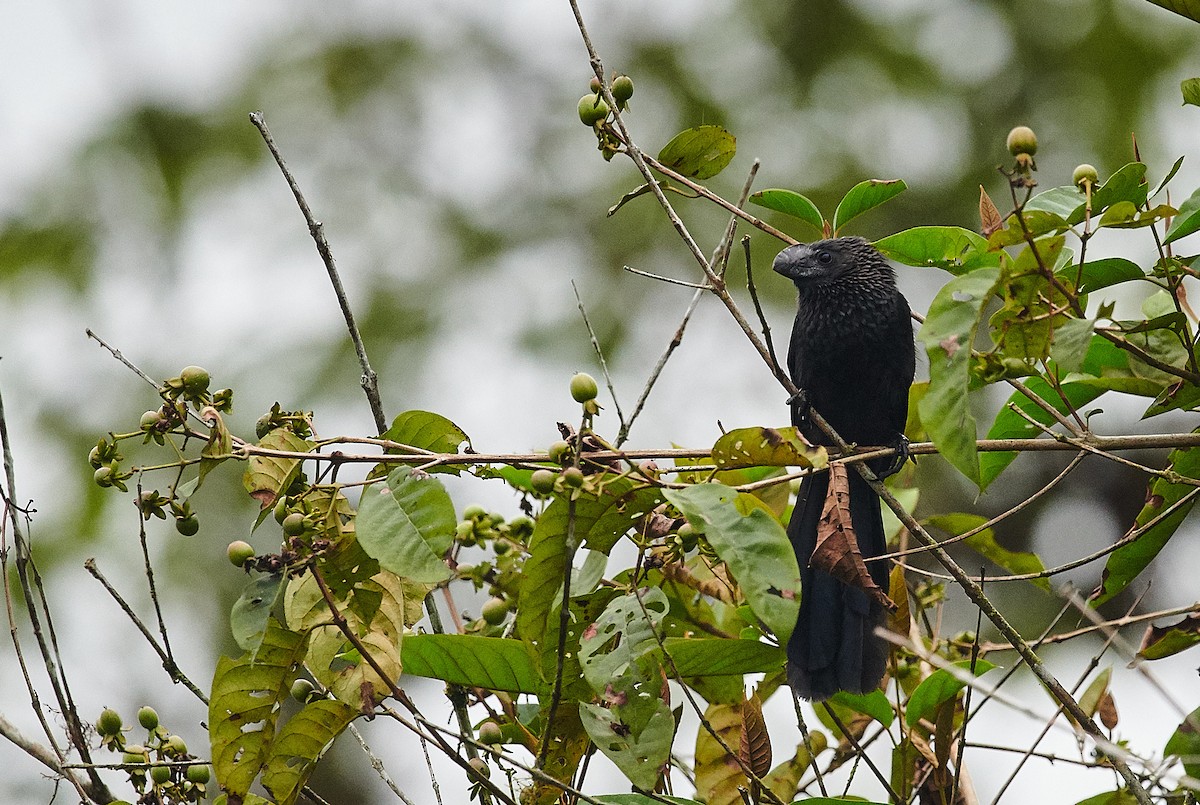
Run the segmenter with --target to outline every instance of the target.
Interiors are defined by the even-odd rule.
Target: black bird
[[[799,302],[788,353],[788,374],[802,393],[791,400],[792,422],[811,443],[830,445],[830,440],[808,418],[809,407],[820,413],[844,440],[861,445],[895,445],[897,456],[876,460],[871,468],[882,477],[901,468],[908,447],[903,434],[915,364],[914,342],[909,305],[897,288],[893,268],[877,250],[861,237],[843,237],[787,247],[775,259],[773,269],[796,284]],[[787,646],[789,683],[800,697],[821,701],[840,691],[863,693],[876,689],[886,669],[889,648],[872,630],[885,621],[885,608],[862,589],[850,586],[809,564],[828,487],[828,473],[818,473],[804,480],[787,530],[801,569],[801,607],[797,625]],[[864,559],[887,551],[879,498],[854,468],[848,472],[852,524]],[[888,562],[868,562],[870,575],[885,592],[888,588]]]

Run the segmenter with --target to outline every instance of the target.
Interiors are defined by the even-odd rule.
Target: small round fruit
[[[273,511],[273,515],[277,523],[282,524],[284,520],[289,514],[287,502],[287,498],[284,496],[280,496],[275,505]]]
[[[552,470],[546,469],[538,469],[532,473],[530,481],[532,488],[536,491],[543,494],[548,494],[553,491],[555,482],[557,476]]]
[[[255,428],[256,436],[261,439],[272,429],[272,415],[268,413],[260,417],[256,422]]]
[[[105,708],[100,715],[96,722],[96,726],[97,730],[101,736],[113,736],[118,734],[122,727],[122,719],[118,712],[110,708]]]
[[[488,514],[482,506],[476,505],[470,505],[463,510],[463,520],[477,520]]]
[[[489,720],[480,725],[478,732],[478,738],[481,743],[488,745],[494,745],[503,742],[503,736],[501,728],[496,722]]]
[[[1095,186],[1098,180],[1098,173],[1094,166],[1085,163],[1076,167],[1073,173],[1072,181],[1075,186],[1082,190],[1088,185]]]
[[[593,93],[598,94],[600,93],[602,85],[600,80],[597,76],[592,76],[589,82],[589,88]]]
[[[181,756],[187,754],[187,746],[184,740],[181,736],[173,734],[168,737],[164,744],[164,748],[173,754]]]
[[[1015,156],[1022,154],[1033,155],[1037,153],[1038,145],[1036,136],[1032,129],[1026,126],[1017,126],[1012,129],[1006,138],[1006,145],[1011,154]]]
[[[491,773],[490,768],[482,758],[473,758],[469,760],[469,764],[472,769],[479,777],[485,778],[490,778]]]
[[[189,515],[185,517],[177,518],[175,525],[178,532],[184,536],[193,536],[199,531],[200,525],[198,519],[195,515]]]
[[[185,774],[187,781],[197,784],[204,784],[208,782],[211,774],[210,767],[206,764],[194,764],[188,767]]]
[[[584,482],[584,476],[582,470],[577,467],[569,467],[563,470],[561,476],[565,485],[574,488],[578,488],[582,486]]]
[[[242,567],[256,555],[253,546],[246,542],[241,540],[237,540],[230,543],[227,548],[227,557],[232,564],[237,567]]]
[[[100,450],[98,447],[92,447],[89,453],[89,462],[95,469],[101,466],[102,462]]]
[[[191,394],[199,394],[206,391],[210,382],[210,376],[206,369],[196,366],[188,366],[181,371],[180,378],[184,391]]]
[[[155,730],[159,725],[159,717],[156,711],[150,706],[144,706],[137,711],[137,719],[140,725],[144,728],[151,731]]]
[[[127,745],[123,752],[122,759],[122,763],[127,764],[132,764],[145,763],[147,759],[146,748],[141,745]]]
[[[456,526],[456,538],[462,541],[474,535],[474,523],[469,520],[462,520]]]
[[[113,471],[111,467],[106,465],[100,467],[95,470],[93,478],[94,482],[99,486],[103,488],[112,486],[112,479]]]
[[[512,545],[506,541],[499,539],[495,541],[493,548],[496,556],[502,556],[510,552]]]
[[[570,382],[570,392],[572,397],[576,402],[583,403],[595,399],[598,393],[598,388],[597,383],[593,377],[586,373],[577,373],[572,378]]]
[[[509,610],[509,605],[506,599],[496,597],[488,600],[482,607],[481,614],[485,622],[491,625],[498,625],[504,621]]]
[[[301,703],[306,703],[309,699],[310,695],[314,692],[315,687],[311,681],[303,678],[298,678],[292,685],[290,691],[292,698]]]
[[[304,515],[299,512],[292,512],[285,517],[282,523],[282,529],[284,534],[288,536],[298,536],[304,533],[306,527]]]
[[[548,456],[550,460],[555,463],[562,464],[570,452],[571,446],[566,440],[560,440],[551,444],[548,449]]]
[[[168,782],[171,776],[171,767],[164,765],[155,765],[150,768],[150,776],[155,784],[162,785]]]
[[[142,431],[149,431],[154,429],[162,420],[161,412],[157,410],[148,410],[142,414],[139,422],[139,426]]]
[[[605,119],[609,112],[609,108],[603,99],[596,93],[590,93],[585,95],[579,100],[578,107],[579,118],[584,125],[593,126]]]
[[[626,102],[631,98],[634,93],[634,85],[632,79],[626,75],[620,75],[614,79],[611,86],[611,90],[614,100],[623,107]]]

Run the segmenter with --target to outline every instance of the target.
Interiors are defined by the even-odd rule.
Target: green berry
[[[1085,163],[1076,167],[1073,173],[1072,181],[1075,186],[1083,191],[1087,185],[1095,187],[1098,181],[1098,173],[1094,166]]]
[[[314,693],[315,687],[311,681],[303,678],[298,678],[292,685],[290,691],[292,698],[301,703],[305,703],[309,701],[309,697]]]
[[[144,728],[151,731],[155,730],[159,725],[159,717],[156,711],[150,706],[144,706],[137,711],[137,719],[140,725]]]
[[[490,778],[491,773],[490,768],[483,759],[478,757],[469,759],[469,764],[472,769],[479,777],[485,778]]]
[[[110,708],[105,708],[100,715],[96,722],[96,726],[97,730],[101,736],[113,736],[118,734],[122,727],[122,719],[118,712]]]
[[[227,548],[227,557],[232,564],[237,567],[242,567],[255,556],[254,548],[248,543],[241,540],[230,542]]]
[[[157,410],[150,410],[143,413],[140,419],[139,426],[141,430],[147,432],[153,430],[162,420],[161,412]]]
[[[551,444],[548,449],[548,457],[553,463],[563,464],[570,453],[571,449],[571,445],[565,440],[560,440]]]
[[[282,522],[282,528],[285,535],[290,536],[298,536],[304,533],[306,529],[305,516],[299,512],[294,512],[287,515]]]
[[[194,395],[201,394],[207,391],[210,381],[210,374],[204,369],[197,366],[188,366],[181,371],[180,378],[184,391]]]
[[[487,514],[486,510],[481,506],[476,505],[472,505],[465,508],[463,512],[463,520],[479,520]]]
[[[97,447],[93,447],[89,452],[89,463],[95,468],[101,467],[102,459],[100,449]]]
[[[598,393],[598,388],[597,383],[593,377],[586,373],[578,373],[570,380],[570,392],[572,397],[576,402],[584,403],[595,399]]]
[[[603,99],[597,93],[590,93],[583,96],[578,102],[578,114],[582,123],[589,126],[593,126],[605,119],[609,112],[609,108]]]
[[[611,90],[614,99],[622,109],[632,96],[634,92],[634,85],[632,79],[626,75],[619,75],[612,81]]]
[[[284,496],[280,496],[277,501],[274,507],[273,514],[276,522],[282,525],[283,521],[288,515],[288,511],[287,498]]]
[[[179,533],[184,536],[192,536],[196,534],[200,527],[198,519],[195,515],[188,515],[176,519],[176,528]]]
[[[272,415],[268,413],[260,417],[256,422],[255,428],[256,436],[261,439],[262,438],[273,429],[272,420]]]
[[[181,736],[173,734],[168,737],[164,744],[164,748],[172,754],[182,756],[187,754],[187,746],[184,740]]]
[[[582,470],[577,467],[567,467],[561,474],[564,484],[569,487],[578,488],[582,486],[584,482],[584,476]]]
[[[109,466],[105,465],[100,467],[95,470],[93,478],[94,482],[103,489],[113,485],[112,477],[113,475],[113,469]]]
[[[552,470],[546,469],[538,469],[532,473],[530,481],[532,488],[536,491],[543,494],[548,494],[553,491],[555,482],[557,476]]]
[[[122,763],[129,764],[144,763],[147,759],[147,755],[145,747],[141,745],[127,745],[124,750],[122,757]]]
[[[204,784],[208,782],[210,778],[210,767],[206,764],[193,764],[187,768],[185,775],[188,781],[197,784]]]
[[[506,599],[496,597],[486,601],[482,608],[481,614],[485,622],[491,625],[498,625],[504,621],[509,610],[509,605]]]
[[[1007,136],[1006,143],[1008,149],[1012,155],[1016,156],[1021,154],[1032,155],[1036,154],[1038,147],[1037,139],[1033,130],[1026,126],[1018,126],[1013,128]]]
[[[153,782],[158,785],[162,785],[168,782],[171,776],[171,767],[164,765],[155,765],[150,768],[150,776]]]
[[[589,89],[594,93],[598,95],[600,93],[602,85],[600,79],[593,75],[589,81]]]
[[[474,522],[469,520],[463,520],[458,523],[456,527],[456,538],[460,541],[466,540],[474,535]]]
[[[478,732],[478,738],[481,743],[489,745],[500,744],[503,740],[503,735],[500,726],[494,721],[489,720],[480,725]]]

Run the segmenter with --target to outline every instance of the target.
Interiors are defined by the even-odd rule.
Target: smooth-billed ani
[[[862,445],[905,445],[903,434],[915,364],[914,344],[909,305],[897,288],[893,269],[878,251],[861,237],[845,237],[786,247],[775,259],[773,269],[794,282],[798,291],[798,307],[788,352],[788,374],[802,393],[792,400],[792,421],[811,443],[830,445],[830,440],[808,419],[809,406],[819,412],[845,441]],[[852,587],[809,565],[828,488],[828,473],[817,473],[804,480],[787,530],[801,569],[801,607],[797,625],[787,646],[789,683],[801,697],[822,701],[839,691],[865,693],[877,688],[886,668],[889,647],[872,630],[884,622],[885,609],[862,589]],[[849,471],[851,521],[864,559],[887,551],[879,499],[855,469]],[[902,466],[905,450],[871,465],[876,474],[886,475]],[[888,562],[868,562],[870,575],[885,592],[888,588]]]

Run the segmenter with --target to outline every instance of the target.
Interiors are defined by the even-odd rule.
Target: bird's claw
[[[806,390],[802,389],[798,389],[796,393],[790,396],[787,401],[788,405],[792,407],[794,421],[798,422],[807,419],[810,403]]]
[[[895,453],[890,464],[881,471],[877,473],[877,477],[881,480],[894,474],[902,468],[906,461],[911,460],[915,464],[916,458],[910,453],[910,443],[906,435],[900,434],[894,446]]]

